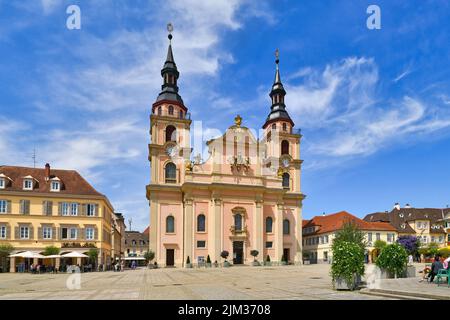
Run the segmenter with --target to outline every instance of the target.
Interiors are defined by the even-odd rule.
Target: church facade
[[[250,264],[254,259],[250,252],[257,250],[259,263],[270,259],[271,263],[302,263],[302,202],[305,196],[301,192],[300,130],[294,130],[294,123],[286,110],[284,99],[286,92],[281,81],[277,54],[275,79],[270,93],[271,103],[268,117],[262,125],[260,137],[256,137],[252,131],[245,126],[242,118],[237,116],[222,136],[206,142],[209,157],[203,161],[199,159],[192,161],[191,134],[191,121],[188,111],[179,93],[178,82],[179,74],[170,43],[165,64],[161,72],[163,80],[162,90],[153,105],[150,117],[150,130],[149,159],[151,167],[151,182],[145,189],[150,206],[150,248],[155,254],[155,261],[161,266],[185,267],[187,263],[202,264],[209,259],[212,263],[225,261],[220,255],[224,250],[229,253],[228,262],[235,264]]]

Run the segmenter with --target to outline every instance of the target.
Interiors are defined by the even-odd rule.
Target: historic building
[[[407,204],[402,208],[397,202],[391,211],[379,212],[369,214],[364,217],[364,221],[373,222],[378,221],[390,223],[397,231],[399,235],[410,235],[417,236],[420,240],[421,244],[426,245],[430,243],[436,243],[442,247],[446,246],[450,239],[446,232],[450,229],[446,228],[450,225],[445,224],[450,220],[450,208],[414,208]]]
[[[366,262],[371,262],[375,241],[380,240],[384,241],[389,244],[394,243],[397,239],[397,231],[393,226],[386,222],[367,222],[345,211],[336,213],[314,217],[310,220],[303,221],[303,244],[304,260],[310,263],[330,263],[332,260],[332,252],[331,248],[333,240],[337,231],[341,230],[344,224],[348,222],[356,224],[361,231],[364,232],[367,245],[365,254],[366,258]]]
[[[184,266],[187,260],[194,264],[205,261],[209,255],[212,262],[222,262],[221,251],[229,251],[229,261],[235,264],[244,264],[253,261],[249,251],[257,249],[260,262],[269,256],[272,262],[287,261],[291,263],[302,263],[302,201],[305,197],[301,192],[300,178],[301,172],[300,147],[301,133],[294,129],[294,123],[287,112],[284,100],[286,92],[281,81],[277,54],[275,78],[270,94],[271,104],[268,117],[263,124],[260,137],[256,137],[245,125],[239,115],[222,136],[207,142],[209,158],[204,161],[197,159],[191,162],[192,152],[190,140],[191,120],[188,111],[179,93],[178,83],[179,75],[170,43],[165,63],[161,72],[163,80],[162,89],[151,109],[150,128],[149,160],[151,164],[151,181],[147,188],[147,197],[150,203],[150,249],[155,252],[157,264],[164,266]]]
[[[98,248],[98,263],[107,266],[122,256],[123,250],[121,244],[125,229],[124,219],[121,214],[115,214],[112,206],[107,197],[94,189],[78,172],[71,170],[53,170],[48,163],[44,168],[33,168],[10,166],[0,166],[0,244],[10,243],[15,249],[13,253],[28,251],[42,253],[47,246],[57,246],[62,254],[74,251],[85,253],[92,248]],[[11,272],[15,272],[20,258],[11,258],[10,265]],[[60,262],[58,257],[55,263],[58,267]]]
[[[124,256],[124,260],[130,263],[133,261],[140,265],[145,265],[145,259],[144,255],[149,249],[149,237],[148,233],[136,231],[126,231],[123,240],[123,245],[125,252]]]

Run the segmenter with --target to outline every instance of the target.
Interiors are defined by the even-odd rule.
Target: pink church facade
[[[207,141],[208,156],[205,160],[197,159],[192,162],[191,123],[187,108],[178,92],[177,82],[179,75],[170,44],[165,64],[161,72],[163,79],[162,90],[152,108],[150,119],[150,130],[149,159],[151,166],[151,180],[147,188],[147,196],[150,206],[150,248],[155,254],[155,260],[161,266],[185,267],[188,261],[194,265],[206,262],[209,256],[211,262],[223,262],[221,251],[229,251],[228,262],[235,264],[251,264],[254,259],[250,253],[253,249],[258,251],[257,261],[262,262],[270,258],[271,263],[302,263],[302,202],[305,196],[301,192],[300,178],[301,174],[300,146],[301,136],[294,128],[294,124],[286,110],[284,102],[285,91],[281,82],[277,59],[275,80],[270,93],[272,105],[258,138],[254,131],[244,126],[242,118],[237,116],[223,135]]]

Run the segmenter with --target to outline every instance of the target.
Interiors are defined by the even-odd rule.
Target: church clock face
[[[282,161],[283,168],[284,166],[285,168],[289,167],[290,163],[290,160],[288,158],[284,158]]]
[[[168,154],[170,157],[174,157],[176,153],[176,151],[175,146],[168,146],[166,149],[167,156]]]

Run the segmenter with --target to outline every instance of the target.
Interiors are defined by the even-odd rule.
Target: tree
[[[419,248],[418,252],[428,258],[433,257],[439,254],[439,248],[438,244],[435,243],[431,243],[424,247]]]
[[[90,261],[91,261],[92,264],[92,261],[95,267],[97,265],[98,255],[98,250],[93,248],[91,248],[87,253],[88,256]]]
[[[379,250],[380,251],[388,244],[384,241],[382,240],[376,240],[374,243],[374,248]]]
[[[14,248],[11,244],[7,243],[5,244],[0,244],[0,265],[2,269],[3,272],[6,271],[7,265],[6,260],[14,249]]]
[[[149,250],[144,253],[144,257],[146,261],[147,265],[148,264],[154,259],[155,255],[153,251]]]
[[[226,262],[229,255],[229,252],[225,250],[221,252],[221,257],[225,259]]]
[[[206,263],[208,264],[212,264],[211,263],[210,255],[208,254]]]
[[[333,284],[334,286],[338,279],[342,279],[346,281],[348,287],[353,289],[356,278],[364,275],[364,250],[361,246],[357,244],[352,242],[342,241],[338,241],[333,243],[333,259],[331,269],[331,273]]]
[[[58,255],[60,252],[60,248],[53,246],[48,246],[46,247],[45,247],[43,255],[47,256],[54,255]]]
[[[417,237],[408,235],[404,236],[399,236],[397,240],[397,243],[403,246],[408,253],[408,254],[413,255],[417,253],[420,246],[420,243]]]
[[[255,257],[254,258],[254,261],[256,261],[256,257],[258,256],[259,252],[258,250],[251,250],[250,252],[251,256]]]
[[[408,254],[405,248],[401,244],[396,243],[385,246],[382,250],[376,262],[376,264],[380,269],[385,270],[398,277],[398,276],[402,275],[405,270],[407,266],[407,262]]]
[[[342,227],[343,228],[336,232],[335,237],[333,241],[333,245],[335,243],[346,242],[354,243],[361,247],[364,251],[367,245],[364,232],[361,231],[358,226],[354,221],[348,220],[343,223]]]

